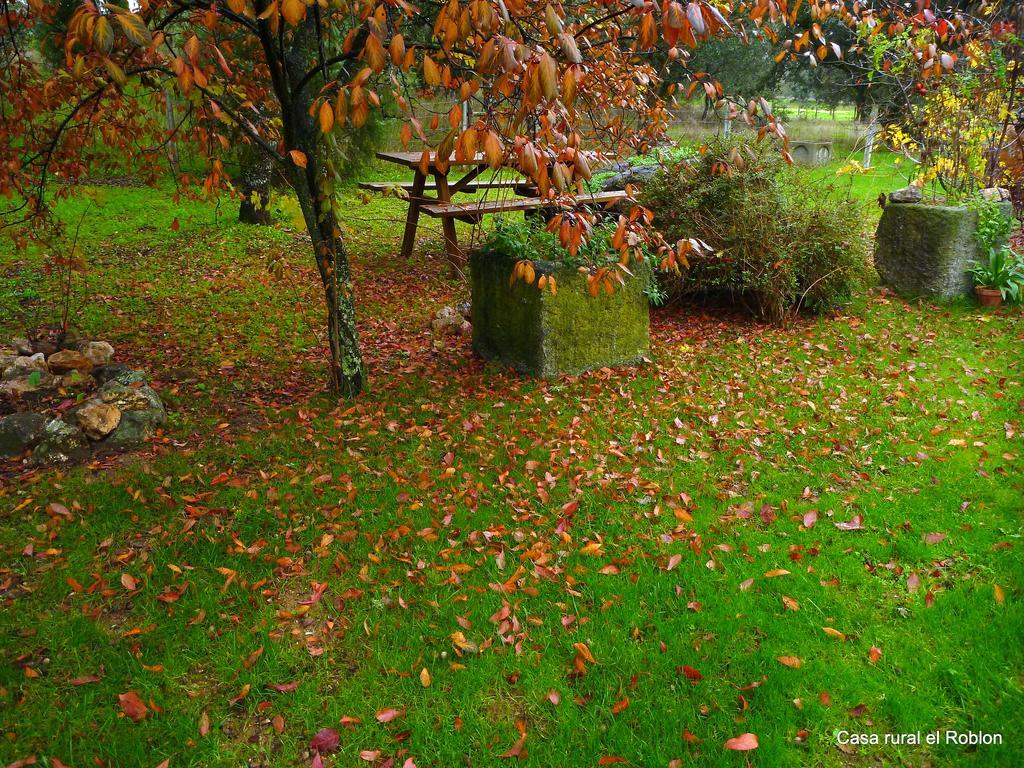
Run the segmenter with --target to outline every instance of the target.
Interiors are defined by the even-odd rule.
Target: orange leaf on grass
[[[586,644],[578,642],[574,644],[574,648],[577,650],[578,654],[591,664],[595,664],[597,663],[590,650]]]
[[[696,682],[703,679],[702,674],[696,669],[692,667],[684,665],[681,668],[682,673],[691,681]]]
[[[329,728],[321,728],[310,741],[310,748],[318,752],[331,752],[337,749],[340,743],[340,735],[335,729]]]
[[[516,758],[525,757],[526,753],[524,748],[526,737],[525,733],[520,737],[509,750],[498,756],[504,758],[510,758],[514,757]]]
[[[396,719],[404,715],[404,710],[390,707],[379,710],[376,714],[377,721],[381,723],[386,723]]]
[[[149,709],[134,691],[129,692],[117,695],[123,713],[135,722],[139,722],[147,716]]]
[[[855,515],[850,521],[844,522],[834,523],[835,527],[840,530],[849,531],[861,530],[863,527],[863,515]]]
[[[266,687],[277,692],[282,693],[292,692],[299,687],[299,680],[282,683],[277,683],[267,684]]]
[[[229,700],[229,705],[234,706],[247,697],[251,690],[251,684],[247,684],[243,685],[238,694]]]
[[[725,741],[724,748],[735,751],[747,751],[757,749],[759,745],[756,735],[749,733],[745,733]]]

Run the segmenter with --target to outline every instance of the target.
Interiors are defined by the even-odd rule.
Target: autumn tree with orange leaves
[[[590,214],[572,201],[601,159],[643,150],[663,141],[669,118],[666,99],[699,92],[723,104],[727,96],[709,76],[688,67],[689,51],[713,36],[765,36],[786,54],[821,60],[846,54],[827,39],[830,22],[887,35],[898,27],[920,31],[908,45],[955,47],[965,19],[957,7],[935,12],[926,0],[909,9],[896,2],[749,0],[742,2],[614,0],[457,0],[414,2],[397,0],[133,0],[126,6],[83,0],[57,43],[64,65],[51,69],[31,46],[34,28],[51,20],[61,3],[44,0],[0,0],[0,196],[6,199],[3,224],[29,236],[54,199],[71,192],[71,186],[47,187],[48,178],[73,180],[86,174],[94,159],[116,157],[150,182],[169,172],[161,148],[171,141],[194,143],[208,160],[205,178],[181,175],[183,184],[212,193],[229,188],[223,158],[237,138],[268,154],[294,190],[308,231],[325,298],[332,383],[342,395],[356,395],[364,386],[351,270],[341,232],[332,146],[343,132],[362,125],[384,100],[396,103],[404,118],[402,141],[446,157],[484,155],[490,167],[514,166],[556,205],[564,202],[555,227],[565,245],[576,246],[587,234]],[[654,246],[665,269],[682,265],[691,243],[665,244],[649,226],[649,215],[637,210],[620,220],[617,243],[625,263],[640,242]],[[785,134],[765,101],[728,105],[728,109],[785,146]],[[422,126],[434,117],[423,105],[448,97],[450,131],[437,146],[429,146]],[[174,125],[164,121],[168,89],[177,91]],[[461,102],[473,103],[473,124],[461,131]],[[810,7],[810,27],[792,30]]]

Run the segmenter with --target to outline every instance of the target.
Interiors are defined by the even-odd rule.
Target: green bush
[[[868,274],[863,212],[846,201],[831,200],[804,184],[796,173],[786,167],[777,149],[767,145],[748,146],[716,142],[695,160],[661,170],[644,188],[640,201],[654,213],[654,223],[670,242],[689,237],[704,241],[712,251],[704,256],[690,256],[690,267],[681,274],[662,278],[670,300],[694,294],[724,293],[762,319],[780,323],[793,308],[825,312],[850,297],[854,286]]]

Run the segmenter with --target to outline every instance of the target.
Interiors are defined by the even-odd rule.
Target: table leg
[[[416,169],[413,185],[409,198],[409,206],[402,246],[401,255],[403,260],[411,257],[415,244],[415,238],[418,224],[418,220],[426,178],[424,174]]]
[[[447,217],[443,217],[442,224],[445,242],[445,253],[451,269],[452,276],[457,278],[463,271],[464,257],[458,245],[454,219]],[[435,171],[434,176],[437,188],[437,198],[439,203],[447,203],[451,201],[451,195],[446,174]]]

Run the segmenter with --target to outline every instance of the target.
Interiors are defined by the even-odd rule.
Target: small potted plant
[[[1024,263],[1020,256],[1007,247],[992,250],[986,263],[972,262],[969,271],[976,283],[974,290],[980,304],[987,307],[998,307],[1005,301],[1018,302],[1024,295]]]

